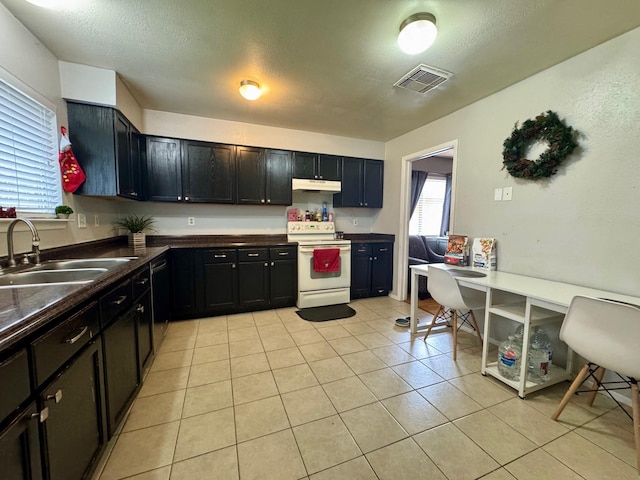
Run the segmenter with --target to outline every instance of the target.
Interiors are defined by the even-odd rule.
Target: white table
[[[504,378],[498,372],[496,362],[490,362],[487,356],[491,331],[491,324],[494,317],[508,318],[524,325],[523,349],[522,358],[526,360],[528,353],[528,342],[530,327],[554,321],[561,321],[573,297],[579,295],[617,300],[640,305],[640,298],[607,291],[498,271],[490,271],[469,267],[459,267],[442,264],[411,265],[411,314],[410,329],[412,334],[418,333],[418,281],[420,276],[428,276],[429,268],[453,269],[462,273],[466,271],[486,273],[485,277],[454,276],[459,285],[465,287],[485,292],[486,296],[482,366],[482,374],[493,376],[516,389],[522,399],[528,393],[554,384],[569,379],[571,375],[572,352],[568,351],[566,368],[553,366],[549,380],[544,383],[531,381],[526,378],[527,362],[522,361],[520,381],[515,381]],[[493,301],[497,297],[507,297],[508,301]]]

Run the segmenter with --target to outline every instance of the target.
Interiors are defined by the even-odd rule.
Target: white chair
[[[474,309],[484,308],[485,304],[484,299],[484,295],[480,296],[471,296],[463,297],[457,282],[453,276],[444,269],[433,267],[428,270],[428,289],[433,298],[440,306],[437,312],[427,330],[424,337],[425,342],[433,327],[438,323],[452,319],[453,323],[453,359],[457,360],[457,333],[459,328],[465,323],[470,324],[475,330],[481,346],[482,344],[482,338],[480,332],[473,310]],[[457,326],[459,317],[462,321],[461,325]],[[470,317],[472,324],[468,321]]]
[[[588,363],[584,365],[575,378],[552,417],[555,421],[582,383],[590,376],[594,381],[595,393],[601,387],[606,391],[620,389],[617,385],[625,384],[624,388],[631,388],[633,413],[632,417],[636,451],[637,466],[640,471],[640,406],[637,380],[640,376],[640,308],[629,304],[601,299],[579,296],[575,296],[571,303],[560,330],[560,338],[575,352],[586,359]],[[623,382],[602,382],[604,368],[617,373]]]

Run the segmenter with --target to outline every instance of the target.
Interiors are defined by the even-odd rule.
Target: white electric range
[[[351,240],[335,239],[335,222],[288,222],[287,229],[287,236],[288,242],[298,242],[298,291],[297,304],[298,308],[305,308],[348,303],[350,299],[351,261]],[[324,249],[339,249],[340,267],[338,271],[322,272],[314,270],[314,251]]]

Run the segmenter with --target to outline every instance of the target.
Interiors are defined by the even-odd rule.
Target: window
[[[22,213],[53,213],[55,206],[62,203],[57,149],[56,118],[54,112],[0,79],[0,207],[14,207]]]
[[[446,177],[434,174],[429,174],[424,186],[417,206],[410,220],[409,227],[409,235],[439,235],[441,227],[444,201],[446,189]]]

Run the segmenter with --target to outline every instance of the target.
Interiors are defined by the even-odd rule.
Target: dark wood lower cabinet
[[[40,448],[40,439],[38,430],[39,424],[37,405],[32,403],[0,433],[0,477],[5,480],[43,480]]]
[[[384,242],[380,243],[356,243],[352,244],[352,251],[351,270],[352,274],[351,283],[351,298],[362,298],[376,296],[383,296],[388,295],[392,285],[393,273],[393,243],[389,242]]]
[[[236,263],[224,262],[226,263],[212,263],[203,265],[204,272],[203,285],[203,310],[208,312],[227,311],[234,309],[237,304],[237,276],[238,272]]]
[[[239,308],[243,310],[260,309],[269,305],[269,265],[268,261],[260,261],[256,262],[241,262],[238,264],[239,276],[238,293],[239,301]]]
[[[173,315],[177,317],[197,313],[199,307],[196,302],[196,272],[195,268],[196,262],[194,256],[196,249],[179,249],[171,251],[172,261],[172,274],[171,291],[172,305],[171,310]]]
[[[86,478],[106,439],[103,414],[102,361],[101,339],[97,336],[97,341],[93,342],[47,387],[43,391],[40,397],[41,409],[48,408],[48,417],[42,424],[49,480],[78,480]]]
[[[269,295],[269,300],[271,307],[281,307],[295,305],[297,293],[297,261],[294,254],[293,258],[285,260],[273,260],[270,262],[269,275],[269,284],[270,288]]]
[[[107,418],[107,425],[109,438],[113,435],[115,430],[122,419],[139,385],[139,378],[137,348],[137,336],[136,325],[139,318],[135,306],[105,328],[103,333]]]
[[[135,303],[135,309],[138,315],[138,347],[139,369],[141,373],[149,364],[152,357],[153,349],[153,337],[154,333],[152,312],[151,303],[151,293],[148,289]]]

